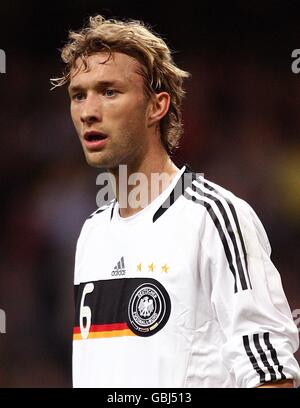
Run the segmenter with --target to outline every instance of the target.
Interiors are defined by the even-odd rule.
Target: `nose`
[[[82,123],[86,124],[90,124],[101,121],[102,119],[102,114],[101,103],[97,95],[96,95],[91,94],[87,95],[85,100],[82,106],[82,109],[80,117]]]

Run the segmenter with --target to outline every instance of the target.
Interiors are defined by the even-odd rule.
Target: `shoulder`
[[[249,203],[231,191],[208,179],[202,174],[193,173],[193,179],[190,187],[185,189],[185,198],[186,198],[205,209],[206,219],[210,221],[205,223],[206,227],[210,227],[216,234],[221,236],[228,234],[233,237],[232,233],[242,237],[259,240],[269,254],[271,250],[269,241],[265,230],[258,216],[255,211]]]
[[[98,215],[108,210],[113,208],[116,201],[117,200],[113,199],[106,203],[102,206],[98,208],[93,212],[91,213],[87,219],[88,220],[92,219],[91,218],[97,219],[99,218],[94,216],[100,216]]]
[[[112,212],[113,211],[116,200],[114,199],[93,211],[88,217],[85,221],[83,225],[78,239],[78,243],[84,239],[91,230],[95,227],[100,225],[104,226],[105,225],[111,220]]]
[[[244,200],[229,190],[216,183],[211,181],[201,173],[194,172],[191,174],[187,174],[188,179],[184,193],[185,198],[204,207],[208,210],[211,208],[218,208],[220,211],[229,207],[231,213],[240,212],[248,213],[253,211],[252,207]]]

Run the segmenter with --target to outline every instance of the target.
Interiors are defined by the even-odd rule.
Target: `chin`
[[[103,168],[107,169],[111,167],[112,167],[113,160],[111,160],[108,158],[103,157],[101,154],[93,153],[94,154],[86,153],[85,155],[87,163],[92,167],[99,168]]]
[[[105,164],[103,164],[101,160],[96,160],[88,158],[86,158],[87,163],[92,167],[99,168],[106,167]]]

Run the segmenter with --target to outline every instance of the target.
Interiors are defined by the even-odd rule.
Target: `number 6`
[[[91,324],[91,310],[89,306],[84,306],[84,304],[85,296],[90,293],[93,292],[94,288],[94,284],[92,283],[87,283],[84,288],[83,290],[80,307],[80,327],[81,335],[83,339],[87,339],[89,332]],[[86,324],[84,327],[83,320],[85,317],[86,319]]]

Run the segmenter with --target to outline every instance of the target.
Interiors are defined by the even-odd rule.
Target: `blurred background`
[[[183,107],[185,134],[174,160],[179,165],[186,162],[209,179],[231,190],[251,204],[264,224],[272,246],[272,259],[280,272],[286,294],[300,329],[300,253],[299,249],[300,227],[300,76],[291,72],[292,51],[300,46],[299,1],[227,1],[220,4],[211,1],[185,2],[126,1],[116,0],[80,1],[75,0],[61,2],[1,1],[0,48],[6,51],[6,74],[0,74],[1,199],[0,204],[0,308],[6,312],[6,334],[0,334],[0,387],[71,387],[71,349],[73,314],[73,272],[76,241],[84,220],[96,207],[96,178],[98,171],[87,166],[71,122],[66,88],[50,91],[49,79],[60,75],[63,67],[58,50],[66,42],[68,29],[79,29],[89,16],[100,13],[108,17],[142,19],[162,35],[173,50],[176,63],[193,75],[186,83],[187,96]]]

